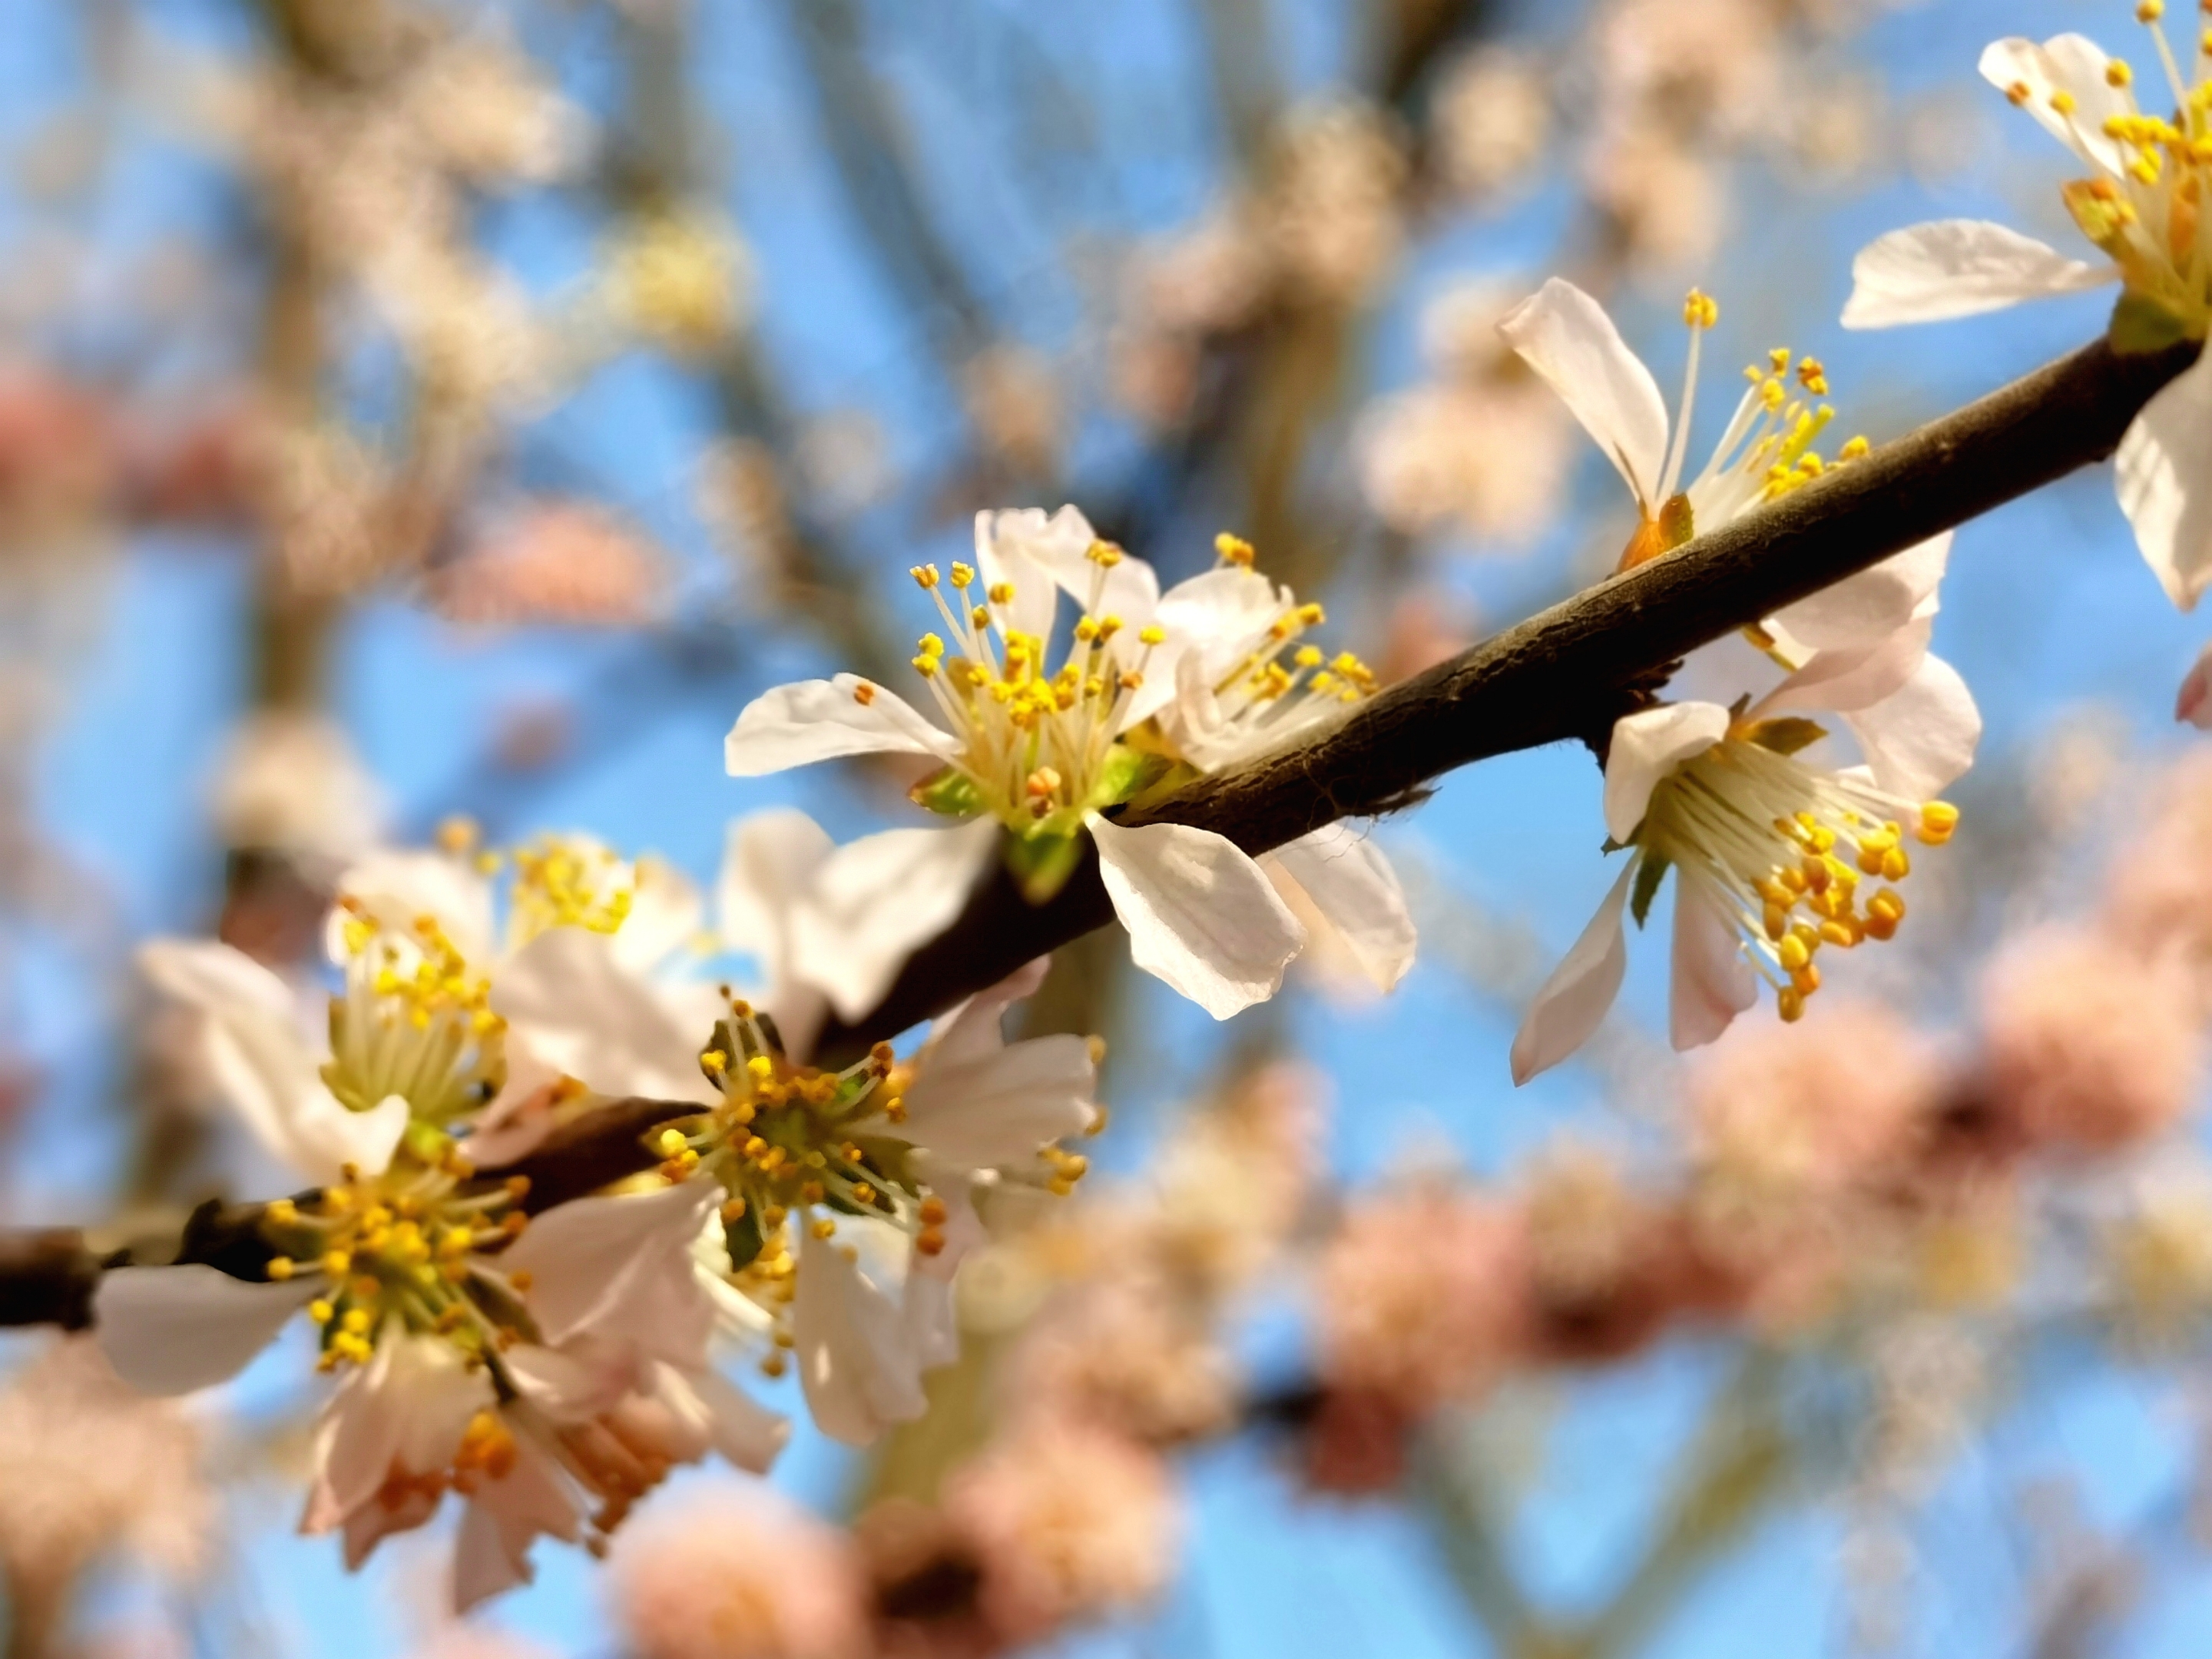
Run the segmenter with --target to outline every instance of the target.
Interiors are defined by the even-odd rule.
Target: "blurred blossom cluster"
[[[975,3],[717,9],[686,0],[36,1],[0,73],[28,111],[0,139],[0,1324],[60,1326],[0,1352],[0,1626],[9,1659],[326,1649],[366,1601],[437,1606],[410,1650],[426,1659],[968,1659],[1103,1640],[1179,1649],[1182,1620],[1244,1618],[1253,1499],[1294,1525],[1300,1572],[1389,1504],[1441,1543],[1391,1571],[1442,1579],[1502,1653],[1608,1656],[1756,1596],[1691,1597],[1764,1515],[1816,1507],[1871,1650],[1948,1540],[1919,1538],[2064,1370],[2204,1410],[2212,1185],[2212,754],[2143,744],[2127,714],[2055,712],[2082,686],[2212,726],[2212,653],[2181,677],[2168,640],[2100,567],[2094,584],[2024,571],[2003,613],[1950,531],[1719,635],[1511,717],[1573,737],[1486,793],[1425,758],[1490,751],[1422,700],[1490,625],[1576,598],[1619,499],[1584,502],[1587,436],[1638,507],[1616,574],[1663,561],[1873,447],[1825,439],[1821,359],[1764,350],[1731,386],[1699,390],[1720,303],[1789,337],[1942,319],[2116,283],[2113,340],[2148,351],[2203,340],[2212,46],[2146,3],[2137,64],[2079,37],[1990,46],[1991,118],[2023,112],[2093,176],[2037,180],[2072,254],[1990,222],[1891,232],[1855,263],[1838,229],[1902,167],[2010,194],[1946,99],[1973,63],[1941,66],[1920,40],[1956,32],[1826,0],[1304,1],[1022,17]],[[1718,1378],[1598,1611],[1556,1609],[1522,1504],[1608,1372],[1645,1397]],[[2155,581],[2186,612],[2212,577],[2212,358],[2144,405],[2121,440],[2115,498]],[[2095,1536],[2069,1502],[2026,1544],[2045,1578],[2001,1634],[2037,1654],[2106,1651],[2189,1493],[2145,1516],[2139,1540]],[[1203,814],[1301,780],[1310,744],[1382,732],[1356,763],[1381,821]],[[1853,353],[1893,437],[1981,349]],[[1370,1644],[1423,1602],[1396,1578],[1346,1580]],[[2062,602],[2068,612],[2017,653],[1990,635]]]

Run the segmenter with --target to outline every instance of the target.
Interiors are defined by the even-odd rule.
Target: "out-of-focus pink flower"
[[[1928,1045],[1896,1014],[1877,1003],[1849,1001],[1824,1006],[1795,1026],[1741,1021],[1702,1055],[1690,1075],[1692,1153],[1705,1182],[1721,1183],[1744,1202],[1789,1205],[1825,1200],[1879,1177],[1916,1151],[1944,1083],[1942,1070]]]
[[[953,1477],[945,1488],[945,1511],[966,1531],[982,1567],[981,1605],[994,1627],[1012,1644],[1036,1641],[1068,1625],[1137,1606],[1152,1598],[1166,1583],[1175,1562],[1181,1521],[1171,1478],[1158,1456],[1103,1430],[1076,1423],[1034,1417]]]
[[[636,625],[651,618],[659,605],[668,577],[665,556],[611,514],[589,502],[548,500],[518,514],[438,577],[436,590],[440,611],[454,621],[478,624],[557,623],[615,627]]]
[[[1402,191],[1409,171],[1401,137],[1387,114],[1365,104],[1341,102],[1304,112],[1287,123],[1278,140],[1267,206],[1269,240],[1293,290],[1309,300],[1348,307],[1363,302],[1395,263],[1403,236]]]
[[[2027,935],[2006,948],[1985,974],[1981,996],[1984,1085],[1993,1102],[2015,1119],[2031,1143],[2083,1151],[2110,1151],[2150,1138],[2172,1126],[2191,1106],[2203,1079],[2203,1033],[2190,975],[2170,957],[2148,957],[2094,930],[2053,927]]]
[[[136,422],[126,434],[122,460],[125,494],[133,514],[143,519],[168,523],[228,525],[241,520],[252,508],[268,441],[266,412],[248,395],[219,392],[197,398],[190,410],[152,415]]]
[[[1408,1418],[1422,1416],[1448,1402],[1477,1395],[1527,1349],[1529,1267],[1526,1230],[1519,1213],[1474,1192],[1439,1183],[1375,1195],[1354,1207],[1321,1256],[1316,1291],[1319,1368],[1327,1385],[1386,1399]]]
[[[1405,593],[1393,606],[1376,673],[1384,684],[1395,684],[1453,658],[1468,647],[1480,635],[1480,622],[1471,604],[1449,592],[1432,588],[1420,588]]]
[[[1133,1271],[1112,1275],[1076,1289],[1032,1324],[1008,1368],[1003,1386],[1009,1407],[1085,1420],[1143,1443],[1162,1447],[1213,1432],[1228,1424],[1236,1408],[1235,1375],[1226,1356],[1198,1311],[1180,1305],[1176,1289],[1154,1272]]]
[[[118,1379],[89,1338],[58,1340],[12,1377],[0,1399],[0,1573],[19,1627],[52,1629],[80,1573],[104,1555],[122,1555],[169,1577],[189,1580],[207,1566],[216,1522],[215,1501],[201,1474],[201,1431],[192,1419],[172,1402],[146,1400]]]
[[[1550,94],[1538,67],[1522,54],[1492,46],[1465,53],[1452,63],[1440,78],[1431,107],[1431,131],[1443,178],[1452,191],[1468,198],[1487,197],[1520,181],[1540,160],[1552,128]]]
[[[411,1659],[554,1659],[552,1653],[539,1645],[499,1630],[456,1624],[443,1630],[414,1650]]]
[[[2103,917],[2111,932],[2131,947],[2148,955],[2172,950],[2199,969],[2212,969],[2212,752],[2198,750],[2177,761],[2165,776],[2145,830],[2112,863]]]
[[[226,847],[276,852],[319,878],[334,879],[341,869],[367,854],[381,841],[387,810],[381,790],[358,757],[342,727],[324,714],[300,710],[270,709],[255,712],[234,728],[215,770],[210,790],[211,816]]]
[[[1060,392],[1050,363],[1036,351],[1017,344],[999,342],[978,353],[963,367],[963,401],[985,455],[999,464],[1024,476],[1046,477],[1054,468],[1061,441],[1063,416]]]
[[[104,506],[116,482],[120,446],[112,409],[102,398],[53,371],[35,364],[21,362],[0,367],[0,523],[12,534],[35,534],[80,521]]]
[[[1223,210],[1200,221],[1187,229],[1143,251],[1132,264],[1127,307],[1135,320],[1151,329],[1200,337],[1232,331],[1248,323],[1266,299],[1270,276],[1266,249],[1245,214]]]
[[[846,1536],[790,1504],[768,1487],[731,1486],[641,1516],[616,1539],[609,1556],[609,1579],[617,1613],[632,1650],[643,1659],[851,1659],[866,1650],[861,1574]]]
[[[941,1509],[909,1499],[894,1498],[878,1503],[860,1516],[852,1534],[868,1583],[876,1653],[879,1659],[986,1659],[1006,1646],[981,1610],[982,1564],[963,1528]]]

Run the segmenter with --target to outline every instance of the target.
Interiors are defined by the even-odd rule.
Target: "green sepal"
[[[1829,735],[1826,730],[1814,720],[1799,717],[1781,717],[1753,722],[1740,734],[1744,739],[1775,753],[1786,756],[1793,755]]]
[[[2158,302],[2133,291],[2124,291],[2115,306],[2108,326],[2108,337],[2114,352],[2124,355],[2151,355],[2177,345],[2191,336],[2187,320]]]
[[[1083,805],[1088,810],[1100,810],[1123,803],[1164,773],[1172,763],[1164,755],[1144,751],[1118,741],[1111,746],[1097,773],[1093,787]]]
[[[949,764],[911,787],[908,797],[917,805],[939,815],[956,817],[971,817],[984,811],[984,802],[971,777]]]
[[[434,1168],[440,1164],[453,1145],[453,1138],[438,1126],[419,1119],[410,1118],[402,1136],[400,1153],[427,1167]]]
[[[1071,832],[1008,836],[1005,854],[1006,867],[1018,884],[1027,902],[1043,905],[1060,890],[1079,864],[1084,847],[1081,839]]]
[[[1637,925],[1640,929],[1645,925],[1650,909],[1671,861],[1663,856],[1646,854],[1639,861],[1631,893],[1631,912]]]
[[[743,1213],[734,1219],[725,1218],[723,1224],[724,1235],[732,1272],[742,1271],[757,1260],[763,1251],[765,1241],[757,1205],[748,1200]]]

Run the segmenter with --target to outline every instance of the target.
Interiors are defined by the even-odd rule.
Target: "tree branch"
[[[2100,340],[1660,559],[1602,583],[1368,701],[1322,735],[1123,812],[1124,823],[1182,823],[1212,830],[1257,854],[1345,817],[1378,815],[1409,805],[1437,777],[1471,761],[1571,738],[1601,743],[1613,721],[1686,653],[1911,545],[2109,455],[2137,410],[2195,357],[2194,345],[2153,356],[2119,356]],[[850,1024],[833,1022],[817,1048],[824,1063],[841,1063],[1112,919],[1091,855],[1084,863],[1051,903],[1030,907],[995,866],[950,929],[914,954],[879,1006]],[[541,1210],[653,1164],[641,1137],[659,1122],[697,1110],[696,1104],[628,1098],[565,1127],[512,1170],[531,1176],[528,1207]],[[163,1259],[158,1247],[97,1256],[74,1233],[0,1235],[0,1324],[85,1322],[98,1270],[122,1260]],[[255,1206],[202,1206],[168,1257],[253,1271]]]

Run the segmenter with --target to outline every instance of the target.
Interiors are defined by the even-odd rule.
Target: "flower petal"
[[[1680,763],[1719,742],[1727,732],[1730,720],[1727,709],[1709,702],[1689,702],[1665,705],[1621,718],[1613,727],[1605,771],[1604,820],[1613,841],[1624,844],[1632,838],[1645,813],[1653,790]]]
[[[830,680],[809,680],[776,687],[757,697],[743,710],[725,740],[726,770],[733,777],[758,777],[817,761],[868,753],[908,753],[950,758],[960,752],[960,743],[890,691],[850,674],[841,674]]]
[[[632,972],[642,975],[695,946],[703,924],[704,903],[698,888],[689,875],[664,859],[647,854],[635,860],[630,909],[611,937],[617,962]]]
[[[905,1094],[905,1134],[941,1164],[963,1172],[1028,1161],[1048,1142],[1079,1134],[1092,1123],[1095,1069],[1085,1039],[1064,1034],[1020,1042],[978,1057],[926,1064]]]
[[[1753,717],[1782,708],[1841,713],[1865,709],[1893,696],[1908,682],[1925,658],[1933,627],[1932,617],[1911,623],[1884,637],[1860,644],[1818,651],[1749,711]]]
[[[1649,370],[1626,346],[1612,321],[1595,299],[1569,282],[1555,277],[1500,321],[1498,328],[1509,344],[1549,384],[1627,481],[1646,517],[1656,516],[1661,503],[1656,499],[1668,447],[1668,423],[1665,402]]]
[[[2119,145],[2103,131],[2107,118],[2130,114],[2130,100],[2106,78],[2110,58],[2093,40],[2069,32],[2039,45],[2015,36],[1987,46],[1978,65],[1982,75],[2083,161],[2109,174],[2118,175],[2123,163]],[[2053,106],[2053,94],[2064,92],[2075,106],[2069,116]]]
[[[2002,309],[2025,301],[2090,289],[2118,279],[2118,269],[2108,261],[2087,264],[2005,226],[1985,221],[1952,220],[1927,222],[1887,233],[1861,250],[1853,261],[1854,287],[1840,318],[1845,328],[1872,329],[1966,317]]]
[[[1051,965],[1047,955],[1035,958],[995,985],[970,997],[933,1021],[916,1060],[916,1065],[949,1064],[981,1059],[1005,1048],[1003,1016],[1012,1004],[1032,995],[1042,986]]]
[[[1372,836],[1340,821],[1276,849],[1259,860],[1273,883],[1306,928],[1312,950],[1328,945],[1348,958],[1376,991],[1388,994],[1414,963],[1418,934],[1394,870]]]
[[[865,1276],[842,1247],[845,1235],[860,1233],[866,1224],[849,1218],[841,1221],[837,1239],[820,1240],[811,1227],[802,1229],[798,1295],[792,1308],[794,1350],[805,1398],[817,1427],[848,1444],[867,1444],[891,1423],[914,1420],[927,1408],[918,1361],[909,1345],[901,1307]]]
[[[2124,433],[2115,458],[2118,502],[2133,526],[2140,550],[2178,609],[2191,611],[2212,578],[2212,350],[2206,351],[2195,364],[2153,397]]]
[[[508,961],[492,986],[490,1006],[518,1033],[534,1060],[580,1079],[597,1093],[614,1097],[638,1095],[713,1103],[721,1097],[699,1070],[698,1055],[724,1006],[711,985],[687,983],[658,984],[623,968],[611,937],[584,927],[562,926],[539,934]]]
[[[1670,1006],[1670,1041],[1678,1052],[1701,1046],[1717,1039],[1737,1015],[1756,1001],[1758,978],[1742,951],[1738,936],[1720,911],[1678,878],[1673,942]]]
[[[2212,645],[2207,645],[2184,680],[2176,696],[2175,720],[2212,731]]]
[[[988,544],[1007,579],[1017,583],[1017,609],[1025,608],[1021,586],[1025,570],[1039,573],[1085,611],[1098,617],[1117,616],[1127,629],[1136,629],[1152,621],[1161,601],[1157,574],[1145,560],[1126,554],[1111,566],[1102,567],[1088,556],[1098,537],[1079,509],[1066,504],[1048,518],[1038,508],[978,514],[976,537],[979,550]],[[1103,576],[1099,601],[1094,608],[1091,597]],[[1049,629],[1048,613],[1043,628],[1027,629],[1042,635]]]
[[[499,1260],[502,1271],[530,1273],[526,1303],[544,1343],[557,1346],[585,1334],[631,1343],[679,1364],[701,1362],[712,1322],[712,1308],[697,1289],[691,1247],[721,1194],[718,1184],[702,1178],[671,1185],[651,1194],[587,1197],[560,1204],[538,1216]]]
[[[759,1475],[766,1474],[788,1440],[792,1428],[787,1419],[762,1405],[710,1366],[684,1373],[681,1382],[696,1401],[702,1425],[711,1447],[732,1466]],[[662,1393],[665,1401],[672,1389],[665,1383]]]
[[[1515,1037],[1510,1055],[1514,1084],[1520,1085],[1571,1055],[1588,1040],[1615,1000],[1625,975],[1626,958],[1622,916],[1638,859],[1632,858],[1601,903],[1589,925],[1536,994]]]
[[[842,1019],[854,1020],[878,1004],[914,950],[941,932],[956,918],[997,848],[1000,830],[994,819],[979,818],[957,827],[895,830],[860,839],[837,849],[818,867],[811,892],[792,915],[793,969],[799,977],[824,992]]]
[[[1785,655],[1802,662],[1814,652],[1865,644],[1879,640],[1924,615],[1934,615],[1938,591],[1952,544],[1952,532],[1945,532],[1775,612],[1763,624]]]
[[[415,850],[381,850],[358,860],[338,878],[334,896],[361,906],[379,925],[396,934],[410,937],[417,917],[434,915],[453,945],[479,973],[489,969],[496,953],[491,889],[487,880],[463,860],[442,853]],[[343,963],[349,957],[343,938],[348,912],[334,904],[325,926],[325,951],[331,961]]]
[[[750,815],[729,824],[716,892],[717,928],[725,947],[753,956],[766,985],[759,1000],[775,1017],[787,1053],[801,1060],[810,1052],[827,1009],[826,999],[794,971],[794,910],[835,847],[828,834],[802,811],[781,807]]]
[[[1877,788],[1914,802],[1933,799],[1972,766],[1983,722],[1968,687],[1954,668],[1933,654],[1926,655],[1900,690],[1871,708],[1844,712],[1843,718],[1857,740]]]
[[[1094,813],[1086,817],[1098,853],[1101,877],[1130,939],[1133,961],[1221,1020],[1272,995],[1279,988],[1284,969],[1304,943],[1304,931],[1254,860],[1223,836],[1192,826],[1164,823],[1124,829]]]
[[[118,1376],[143,1393],[167,1395],[184,1394],[229,1380],[273,1340],[287,1320],[317,1294],[319,1279],[258,1283],[238,1279],[202,1263],[164,1267],[112,1268],[103,1273],[92,1298],[95,1334],[101,1350]]]
[[[1096,537],[1088,522],[1073,506],[1066,506],[1049,517],[1040,507],[977,512],[973,529],[976,563],[984,587],[1011,585],[1013,598],[996,610],[1012,630],[1048,640],[1052,631],[1059,596],[1058,570],[1075,566]]]

